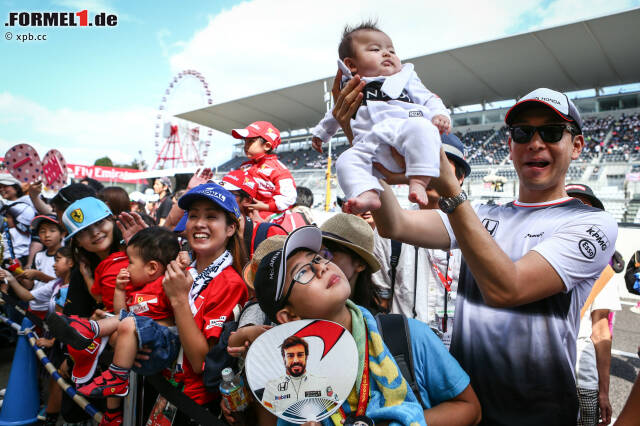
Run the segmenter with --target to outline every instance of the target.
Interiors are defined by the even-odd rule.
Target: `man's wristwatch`
[[[467,196],[466,191],[462,190],[457,196],[447,198],[445,197],[441,197],[438,202],[440,209],[446,214],[450,214],[462,203],[467,200]]]

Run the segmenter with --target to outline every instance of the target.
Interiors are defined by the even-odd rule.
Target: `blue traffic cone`
[[[0,426],[5,425],[27,425],[36,423],[40,402],[39,398],[37,361],[36,356],[25,335],[19,335],[4,399],[0,413]],[[26,317],[22,323],[22,329],[28,328],[34,326]]]

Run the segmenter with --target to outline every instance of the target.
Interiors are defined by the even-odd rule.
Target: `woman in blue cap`
[[[226,321],[234,320],[247,299],[249,293],[240,275],[246,260],[238,230],[240,213],[237,203],[233,194],[215,183],[205,183],[192,189],[178,200],[179,207],[187,211],[187,219],[184,232],[196,260],[185,270],[179,262],[173,261],[168,265],[163,285],[173,309],[184,354],[182,367],[184,388],[183,392],[197,403],[215,411],[219,411],[219,402],[214,394],[206,390],[202,377],[203,363],[210,348],[217,342]],[[173,424],[190,424],[189,416],[185,413],[180,413]]]
[[[65,240],[72,250],[75,262],[79,267],[82,276],[93,297],[105,312],[113,312],[113,298],[115,290],[115,279],[120,270],[127,267],[129,262],[123,247],[124,243],[121,232],[116,225],[116,219],[107,205],[102,201],[93,197],[86,197],[73,202],[63,211],[62,222],[69,233]],[[73,347],[73,341],[64,333],[60,317],[54,314],[47,317],[47,322],[53,334],[68,344],[68,351],[74,361],[72,378],[76,385],[80,385],[90,380],[95,373],[99,357],[108,342],[107,338],[96,337],[93,342],[98,349],[93,351]],[[108,399],[102,425],[117,424],[122,418],[119,399]],[[94,339],[95,331],[91,329],[88,320],[75,317],[64,320],[83,336]],[[68,297],[72,296],[70,291]]]
[[[104,305],[104,309],[108,312],[113,312],[113,295],[115,288],[115,279],[119,271],[128,265],[128,260],[123,248],[122,236],[116,224],[116,219],[107,205],[102,201],[93,197],[87,197],[74,202],[65,210],[62,220],[69,234],[64,241],[69,241],[74,253],[75,260],[80,266],[85,281],[95,299]]]

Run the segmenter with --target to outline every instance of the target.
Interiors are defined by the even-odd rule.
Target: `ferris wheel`
[[[206,135],[201,134],[200,127],[174,116],[179,113],[212,104],[211,92],[204,76],[196,70],[184,70],[174,76],[166,89],[157,113],[155,128],[155,137],[154,142],[156,158],[152,169],[176,168],[180,167],[203,166],[211,143],[212,129],[207,129]]]

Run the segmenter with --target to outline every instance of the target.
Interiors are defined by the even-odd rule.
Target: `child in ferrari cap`
[[[255,275],[254,284],[260,307],[273,322],[282,323],[303,319],[322,319],[337,322],[353,334],[358,349],[361,375],[356,382],[368,381],[369,388],[353,387],[351,395],[343,405],[341,410],[322,423],[327,425],[340,424],[347,417],[352,420],[357,408],[365,408],[366,416],[377,423],[384,421],[410,425],[422,425],[435,423],[435,418],[446,418],[448,424],[473,424],[480,420],[480,406],[467,375],[427,325],[417,320],[407,319],[414,358],[413,362],[421,403],[403,377],[392,355],[381,339],[376,321],[368,310],[348,300],[351,291],[349,282],[338,266],[320,254],[322,245],[322,232],[314,226],[305,226],[295,230],[288,236],[283,248],[269,253],[262,259]],[[363,399],[367,407],[359,407],[361,392],[366,392],[370,397]],[[288,424],[280,419],[277,424]]]
[[[279,130],[271,123],[264,121],[257,121],[242,129],[234,129],[231,134],[235,139],[244,139],[244,150],[248,160],[240,166],[258,185],[256,200],[250,207],[261,212],[266,217],[271,214],[287,210],[295,203],[297,194],[294,180],[288,168],[278,160],[277,156],[274,152],[281,141]]]

